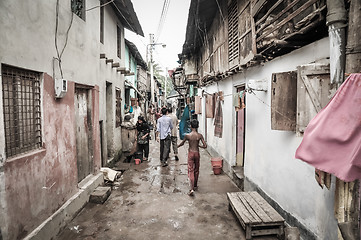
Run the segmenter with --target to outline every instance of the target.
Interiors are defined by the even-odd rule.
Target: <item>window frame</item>
[[[121,52],[122,43],[121,41],[122,37],[122,33],[121,29],[119,25],[117,25],[117,54],[118,58],[122,59],[121,58],[121,56],[122,50]]]
[[[83,20],[86,21],[86,1],[84,0],[70,0],[71,2],[71,9],[73,13]],[[75,9],[77,3],[81,3],[81,9]]]
[[[42,108],[41,104],[42,100],[41,86],[42,80],[42,73],[30,70],[20,68],[8,65],[2,64],[1,68],[2,80],[3,121],[4,126],[5,152],[8,158],[13,157],[39,149],[43,147],[42,136]]]

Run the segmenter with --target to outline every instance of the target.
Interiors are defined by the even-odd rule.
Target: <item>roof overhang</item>
[[[182,56],[186,56],[192,53],[198,52],[204,38],[209,32],[218,8],[217,1],[215,0],[191,0],[186,31],[186,37],[183,46]]]
[[[139,51],[138,50],[138,49],[135,44],[126,39],[125,38],[125,43],[129,48],[130,52],[132,53],[135,58],[137,62],[137,65],[139,65],[145,69],[146,70],[148,70],[146,62],[144,61]]]
[[[135,33],[144,37],[144,35],[143,31],[136,14],[133,7],[131,0],[114,0],[112,6],[118,18],[125,28]]]

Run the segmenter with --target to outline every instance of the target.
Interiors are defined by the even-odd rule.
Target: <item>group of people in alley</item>
[[[182,141],[178,144],[177,130],[178,128],[178,118],[172,112],[171,108],[162,107],[160,112],[152,112],[152,108],[148,113],[148,123],[143,116],[138,116],[138,120],[136,126],[136,142],[138,151],[142,153],[143,157],[142,156],[143,161],[147,161],[149,156],[149,141],[151,137],[151,129],[155,128],[155,140],[160,143],[160,155],[159,155],[161,166],[166,168],[168,165],[169,155],[173,145],[173,149],[175,161],[179,161],[178,152],[178,148],[182,146],[187,142],[189,146],[188,151],[188,176],[190,183],[190,189],[188,195],[193,196],[198,187],[197,185],[198,181],[200,162],[200,155],[199,148],[204,148],[208,147],[202,135],[198,131],[199,121],[193,118],[190,123],[191,128],[191,132],[185,135]]]

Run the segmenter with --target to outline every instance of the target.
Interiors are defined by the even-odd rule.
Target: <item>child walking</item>
[[[188,155],[188,175],[190,182],[191,188],[188,194],[189,196],[193,196],[194,192],[197,188],[198,179],[199,173],[200,160],[199,147],[203,148],[207,148],[207,145],[204,140],[203,135],[197,132],[197,131],[199,124],[198,120],[194,119],[192,120],[191,121],[191,133],[185,135],[184,140],[177,146],[178,148],[184,145],[184,144],[187,140],[189,144]],[[199,145],[200,140],[202,143],[202,145]]]

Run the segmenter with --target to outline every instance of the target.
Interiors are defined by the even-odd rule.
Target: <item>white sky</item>
[[[182,47],[185,40],[186,27],[190,2],[190,0],[170,0],[170,2],[163,28],[157,43],[165,43],[167,48],[164,48],[160,45],[158,45],[153,53],[153,58],[156,63],[159,63],[164,71],[166,67],[171,70],[179,65],[176,61],[178,60],[178,54],[182,52]],[[136,45],[145,62],[146,60],[146,45],[149,44],[149,34],[151,33],[156,34],[163,6],[164,0],[132,0],[133,6],[144,33],[144,37],[137,35],[130,31],[126,30],[125,34],[125,38],[132,42]]]

